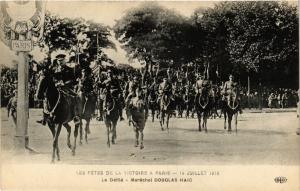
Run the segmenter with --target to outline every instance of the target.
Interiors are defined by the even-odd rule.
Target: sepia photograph
[[[19,1],[0,1],[0,77],[1,95],[0,190],[154,190],[223,190],[300,190],[300,138],[299,39],[299,14],[298,1],[34,1],[23,0]]]

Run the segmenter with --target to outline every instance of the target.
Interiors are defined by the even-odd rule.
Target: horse
[[[231,97],[226,97],[230,100],[228,101],[224,101],[224,129],[226,129],[226,121],[228,116],[228,132],[230,132],[232,131],[231,127],[231,123],[234,116],[234,118],[235,130],[237,134],[237,121],[238,113],[240,109],[239,108],[240,105],[239,101],[236,96],[237,95],[235,91],[233,94],[234,95],[226,95]]]
[[[165,92],[164,92],[161,97],[160,100],[160,123],[162,132],[164,130],[163,126],[165,123],[165,115],[166,117],[166,127],[168,131],[169,129],[169,120],[172,115],[173,115],[176,108],[176,106],[174,98],[172,95],[173,94],[168,94]]]
[[[210,89],[211,88],[205,87],[203,87],[196,100],[195,107],[197,113],[198,123],[198,129],[200,132],[203,128],[207,134],[207,119],[208,119],[211,107]],[[202,126],[201,125],[201,119],[203,119]]]
[[[219,116],[218,112],[219,107],[220,108],[223,109],[219,106],[221,106],[220,100],[221,98],[219,88],[218,86],[212,86],[210,93],[211,97],[211,111],[210,113],[211,119],[214,118],[219,117],[220,119],[221,115],[221,113]],[[222,114],[222,109],[221,112]]]
[[[137,94],[137,96],[132,98],[129,103],[129,111],[131,115],[132,121],[133,126],[135,134],[135,147],[138,147],[140,142],[140,149],[143,149],[144,147],[143,142],[144,136],[143,132],[147,118],[146,115],[147,115],[146,108],[146,104],[142,97]],[[139,142],[139,138],[140,136],[140,140]]]
[[[89,127],[90,121],[92,118],[94,114],[96,107],[97,98],[94,92],[92,92],[84,96],[81,92],[80,96],[82,105],[81,104],[82,111],[81,109],[80,124],[80,144],[82,144],[82,134],[83,136],[82,129],[82,124],[83,126],[82,120],[83,118],[86,122],[85,133],[85,139],[86,143],[88,143],[88,139],[87,134],[90,134],[90,129]]]
[[[106,95],[104,103],[105,108],[103,114],[104,121],[107,128],[107,146],[110,147],[110,133],[112,133],[111,142],[113,144],[115,144],[115,141],[117,137],[116,130],[117,120],[118,122],[119,116],[119,110],[117,106],[118,99],[115,94],[114,96],[112,91],[111,93]]]
[[[159,112],[158,95],[155,91],[150,89],[148,97],[148,109],[152,111],[151,112],[152,122],[154,122],[155,114],[156,110],[157,112],[156,118],[158,118]]]
[[[47,116],[47,123],[49,127],[53,137],[52,163],[54,163],[56,156],[58,161],[60,160],[60,153],[58,144],[59,134],[60,136],[61,127],[64,126],[67,130],[68,134],[67,139],[67,145],[72,151],[73,157],[75,154],[77,137],[80,124],[74,120],[75,115],[75,111],[78,107],[78,101],[79,97],[75,97],[63,91],[59,88],[55,86],[55,81],[54,83],[53,75],[49,72],[43,72],[45,74],[40,77],[40,81],[38,85],[37,93],[36,97],[41,100],[45,99],[47,103],[47,107],[44,108],[44,112]],[[74,136],[74,145],[72,146],[70,142],[71,126],[67,123],[74,121],[75,125]]]
[[[176,105],[176,109],[178,113],[178,117],[181,118],[182,118],[183,113],[185,104],[183,97],[183,92],[182,88],[175,90],[174,93],[175,101]]]
[[[192,92],[188,90],[186,90],[185,94],[183,96],[183,101],[185,106],[186,112],[185,116],[187,120],[189,118],[190,112],[192,112],[192,116],[191,116],[193,119],[194,115],[193,109],[194,105],[194,101],[195,97],[193,93],[194,92]]]

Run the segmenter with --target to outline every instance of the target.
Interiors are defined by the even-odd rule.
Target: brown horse
[[[163,94],[160,99],[160,122],[162,132],[164,129],[163,125],[165,124],[165,116],[166,118],[166,127],[169,132],[169,121],[170,117],[174,114],[176,108],[175,101],[172,95],[170,94]]]
[[[82,144],[82,135],[83,137],[82,128],[82,124],[83,126],[82,120],[83,118],[86,122],[85,133],[85,139],[86,143],[88,143],[88,139],[87,134],[90,134],[90,129],[89,127],[90,121],[92,118],[94,114],[96,107],[97,98],[93,91],[91,93],[87,95],[82,95],[81,93],[81,103],[82,103],[81,107],[82,111],[81,109],[80,127],[80,144]]]
[[[118,102],[117,104],[118,99],[110,94],[111,95],[106,95],[105,102],[104,100],[105,105],[105,109],[103,114],[105,125],[106,123],[107,131],[107,146],[110,147],[110,133],[112,133],[111,142],[113,144],[115,144],[115,141],[117,137],[116,130],[117,120],[118,122],[119,116],[119,110],[117,106]]]
[[[223,108],[224,106],[224,129],[226,129],[226,120],[228,116],[228,132],[231,132],[232,130],[231,126],[232,118],[234,121],[236,134],[237,132],[237,120],[239,109],[239,102],[237,98],[236,100],[236,96],[230,98],[230,101],[224,101]]]
[[[148,97],[148,106],[150,111],[151,109],[152,122],[154,122],[155,114],[156,111],[157,113],[156,118],[158,118],[159,112],[158,96],[156,92],[151,90]]]
[[[211,89],[207,87],[203,87],[201,92],[198,96],[196,100],[195,107],[197,113],[198,121],[198,128],[200,132],[203,128],[207,133],[207,120],[209,116],[211,108],[210,90]],[[201,124],[201,120],[203,120],[202,122],[202,126]]]
[[[68,147],[72,150],[72,154],[75,155],[77,135],[78,135],[78,129],[80,125],[79,123],[75,123],[74,138],[74,145],[72,146],[70,142],[71,127],[68,123],[74,120],[75,115],[75,111],[78,107],[78,101],[77,97],[74,97],[59,89],[55,85],[54,80],[52,74],[48,72],[46,72],[41,76],[37,91],[37,99],[45,99],[47,102],[47,108],[44,108],[44,112],[47,116],[47,123],[53,136],[53,141],[52,162],[56,161],[55,160],[55,156],[57,156],[57,160],[60,161],[60,155],[58,143],[58,139],[60,134],[61,128],[63,126],[67,129],[68,133],[67,142]]]
[[[146,106],[145,102],[141,97],[139,93],[137,93],[137,96],[131,99],[129,103],[129,111],[131,115],[132,121],[133,126],[135,134],[135,147],[138,147],[140,143],[140,150],[144,148],[143,142],[144,136],[143,132],[145,125],[147,117],[146,116],[147,112],[146,111]],[[139,136],[140,138],[140,142],[139,141]]]

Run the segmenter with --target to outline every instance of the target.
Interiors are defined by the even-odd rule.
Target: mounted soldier
[[[203,96],[208,96],[210,88],[211,88],[211,84],[209,80],[205,79],[204,79],[202,75],[199,75],[195,85],[195,93],[196,91],[195,103],[199,98],[199,96],[205,95]]]
[[[105,86],[106,90],[106,94],[104,100],[104,110],[107,110],[107,99],[113,98],[117,99],[116,103],[116,107],[118,108],[120,119],[121,121],[124,120],[122,113],[122,109],[121,98],[122,90],[119,82],[117,78],[116,78],[111,70],[108,70],[107,73],[107,78],[103,83]]]
[[[167,96],[169,99],[172,94],[172,86],[169,80],[167,79],[169,78],[164,77],[163,80],[162,84],[161,82],[158,89],[159,95],[159,100],[158,100],[160,104],[161,108],[163,104],[163,102],[161,102],[166,100],[163,100],[164,96]]]
[[[132,98],[136,97],[137,96],[136,94],[136,90],[141,87],[141,83],[139,81],[137,76],[134,76],[132,80],[128,80],[130,81],[126,84],[125,91],[126,100],[125,98],[126,111],[127,117],[129,121],[129,125],[131,125],[132,121],[132,117],[130,112],[129,109],[129,103],[131,102]]]
[[[237,82],[234,82],[234,78],[233,75],[229,75],[229,80],[225,82],[223,88],[222,92],[225,96],[227,98],[227,102],[229,106],[231,102],[239,101],[238,92],[239,94],[238,86]]]
[[[75,71],[75,64],[73,63],[67,63],[66,60],[66,55],[64,54],[58,54],[53,62],[49,67],[45,68],[44,72],[50,73],[53,74],[55,85],[61,92],[69,96],[75,104],[74,107],[74,111],[75,115],[74,120],[75,124],[80,122],[80,117],[79,119],[81,107],[80,104],[80,98],[76,92],[75,91],[75,86],[77,83]],[[47,106],[48,108],[47,100],[44,100],[44,113],[47,114]],[[44,116],[42,120],[36,122],[41,123],[44,125],[46,124],[46,116]]]
[[[94,94],[94,85],[93,85],[95,80],[91,70],[89,67],[87,67],[82,69],[81,78],[79,79],[78,90],[77,90],[81,97],[86,98],[90,95],[93,94]]]
[[[139,81],[137,76],[134,76],[132,81],[129,81],[126,85],[125,89],[126,105],[127,105],[131,98],[137,96],[135,95],[136,93],[136,89],[139,87],[141,87],[141,83]]]

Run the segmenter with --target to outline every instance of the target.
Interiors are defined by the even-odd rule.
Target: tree
[[[251,72],[255,74],[256,80],[260,79],[266,81],[277,83],[278,75],[283,76],[293,74],[294,86],[298,74],[291,71],[298,71],[298,17],[296,8],[285,3],[271,2],[223,2],[216,5],[214,8],[206,10],[202,15],[196,11],[194,14],[194,23],[198,26],[202,27],[206,32],[206,46],[207,54],[212,65],[221,66],[223,74],[234,73],[241,77],[242,81],[246,81],[243,77],[248,75],[243,75]],[[264,75],[268,73],[271,75]]]
[[[160,67],[178,67],[183,63],[188,62],[192,58],[188,55],[191,53],[190,48],[190,43],[186,40],[189,38],[188,34],[193,32],[191,25],[188,21],[188,19],[171,10],[165,9],[159,6],[155,3],[146,3],[139,7],[128,11],[126,15],[118,21],[114,27],[114,30],[117,38],[123,43],[123,47],[127,52],[128,56],[132,59],[137,59],[143,63],[146,63],[146,72],[149,65],[152,69],[152,65],[158,63]]]
[[[115,45],[108,38],[110,35],[110,28],[101,24],[90,21],[86,21],[82,18],[73,19],[67,18],[61,18],[57,16],[52,15],[48,12],[45,17],[44,36],[44,41],[40,43],[40,47],[48,50],[50,55],[54,51],[58,49],[73,51],[79,58],[85,58],[85,60],[81,59],[83,64],[87,64],[98,59],[99,62],[104,61],[112,63],[114,62],[101,50],[104,48],[115,48]]]

